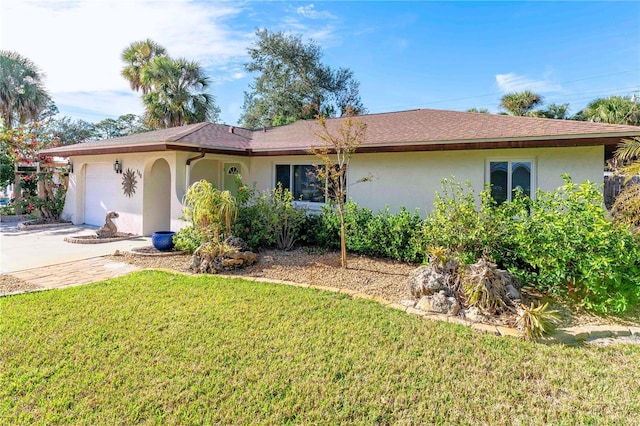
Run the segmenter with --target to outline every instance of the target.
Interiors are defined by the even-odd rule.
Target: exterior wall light
[[[113,167],[114,171],[118,174],[121,174],[122,172],[122,165],[117,159],[114,163]]]
[[[73,173],[73,164],[70,159],[69,159],[67,163],[67,169],[68,173]]]

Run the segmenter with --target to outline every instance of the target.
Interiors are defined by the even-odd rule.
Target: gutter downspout
[[[191,168],[191,162],[202,158],[206,155],[205,154],[202,150],[200,154],[194,157],[190,158],[186,160],[186,174],[185,191],[188,191],[190,185],[189,184],[190,180]]]

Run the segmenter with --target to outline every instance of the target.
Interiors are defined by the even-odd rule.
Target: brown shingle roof
[[[366,141],[362,148],[369,151],[428,149],[462,149],[466,147],[476,149],[502,147],[582,145],[599,145],[617,143],[621,137],[640,136],[640,127],[576,121],[498,115],[426,109],[367,115],[356,117],[367,124]],[[280,153],[298,153],[307,152],[311,146],[319,146],[319,140],[315,133],[320,128],[314,120],[306,120],[283,126],[254,131],[222,124],[202,123],[132,135],[124,137],[85,143],[46,150],[42,153],[64,156],[112,152],[141,151],[171,149],[212,152],[226,152],[247,155],[276,155]],[[327,121],[329,129],[336,128],[341,121],[339,117]]]

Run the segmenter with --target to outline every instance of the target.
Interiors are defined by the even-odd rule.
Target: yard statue
[[[112,211],[108,212],[105,218],[105,224],[101,228],[96,231],[98,238],[111,238],[115,237],[117,233],[117,229],[116,225],[111,220],[119,217],[119,213]]]

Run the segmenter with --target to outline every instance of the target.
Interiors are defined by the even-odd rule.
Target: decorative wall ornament
[[[128,168],[123,174],[122,185],[124,194],[128,197],[132,197],[135,192],[137,182],[135,174],[135,171]]]

